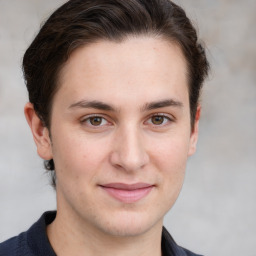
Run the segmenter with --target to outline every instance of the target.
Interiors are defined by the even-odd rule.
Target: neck
[[[65,211],[58,211],[56,218],[52,224],[47,227],[47,233],[51,244],[55,252],[58,256],[66,256],[71,255],[75,256],[86,255],[90,255],[99,256],[103,255],[108,256],[118,255],[127,256],[161,256],[161,245],[162,225],[162,221],[158,223],[148,230],[141,234],[134,236],[114,236],[98,230],[93,227],[89,223],[77,224],[72,216],[65,216]]]

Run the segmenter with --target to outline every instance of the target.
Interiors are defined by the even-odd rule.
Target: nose
[[[111,164],[117,168],[122,169],[128,172],[133,172],[141,169],[147,165],[149,161],[149,157],[147,153],[146,149],[144,145],[145,143],[142,135],[138,128],[134,127],[127,127],[116,134],[114,141],[114,145],[113,150],[110,157]]]

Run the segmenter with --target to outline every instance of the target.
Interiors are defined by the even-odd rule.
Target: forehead
[[[67,62],[61,70],[59,84],[60,86],[58,94],[68,94],[79,98],[82,94],[93,97],[108,96],[110,100],[121,96],[127,98],[130,94],[137,98],[141,95],[156,96],[162,97],[165,92],[169,89],[173,93],[180,97],[187,96],[188,92],[187,71],[186,62],[182,52],[179,46],[169,41],[160,38],[146,37],[131,37],[121,42],[103,41],[99,41],[82,47],[74,51]]]

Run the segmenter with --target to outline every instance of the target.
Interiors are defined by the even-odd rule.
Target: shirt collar
[[[28,244],[31,249],[36,252],[37,252],[37,255],[43,256],[47,255],[48,256],[56,256],[56,255],[53,250],[48,239],[46,230],[46,226],[53,222],[56,216],[56,211],[53,211],[49,212],[45,212],[37,222],[28,230],[27,237]],[[172,237],[166,229],[167,228],[163,227],[162,234],[162,239],[161,243],[162,253],[163,256],[187,256],[186,252],[182,249],[184,248],[178,246]]]

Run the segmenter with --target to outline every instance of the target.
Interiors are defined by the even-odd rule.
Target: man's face
[[[127,236],[140,234],[156,226],[162,225],[163,217],[173,205],[178,196],[183,182],[187,157],[194,152],[197,135],[197,131],[191,133],[188,87],[186,67],[185,61],[179,47],[162,39],[146,37],[130,38],[121,43],[102,41],[80,48],[73,53],[60,74],[60,88],[54,97],[51,120],[51,144],[48,152],[54,160],[57,176],[57,192],[58,212],[59,216],[65,216],[79,227],[85,227],[113,235]]]

